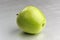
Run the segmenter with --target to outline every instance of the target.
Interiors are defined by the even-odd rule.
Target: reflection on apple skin
[[[20,31],[19,36],[22,40],[44,40],[44,36],[46,36],[42,33],[35,35],[31,35],[23,33],[25,32],[21,32]]]

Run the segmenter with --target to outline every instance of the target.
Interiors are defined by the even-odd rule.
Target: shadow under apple
[[[44,38],[44,34],[42,33],[34,35],[29,34],[22,32],[21,32],[18,34],[19,36],[20,37],[24,40],[43,40]]]
[[[33,35],[25,33],[21,30],[19,29],[13,29],[10,33],[11,36],[16,38],[17,39],[22,40],[20,39],[25,40],[44,40],[45,35],[44,34],[42,31],[40,34]]]

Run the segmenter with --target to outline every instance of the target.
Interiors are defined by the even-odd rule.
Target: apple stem
[[[18,15],[17,13],[16,15]]]

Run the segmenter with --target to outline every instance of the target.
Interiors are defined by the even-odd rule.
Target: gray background
[[[60,0],[0,0],[0,40],[60,40]],[[20,31],[16,23],[16,16],[17,18],[16,14],[22,10],[25,6],[29,6],[27,5],[33,5],[37,7],[43,11],[46,16],[47,20],[47,24],[46,27],[40,34],[36,35],[32,36],[34,35],[27,35],[23,34],[21,30]]]

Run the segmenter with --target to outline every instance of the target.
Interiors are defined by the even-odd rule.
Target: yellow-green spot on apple
[[[45,28],[46,24],[46,18],[42,11],[37,8],[34,6],[28,6],[26,7],[20,12],[19,13],[17,16],[17,24],[19,27],[20,28],[25,32],[27,33],[34,34],[38,34]]]

